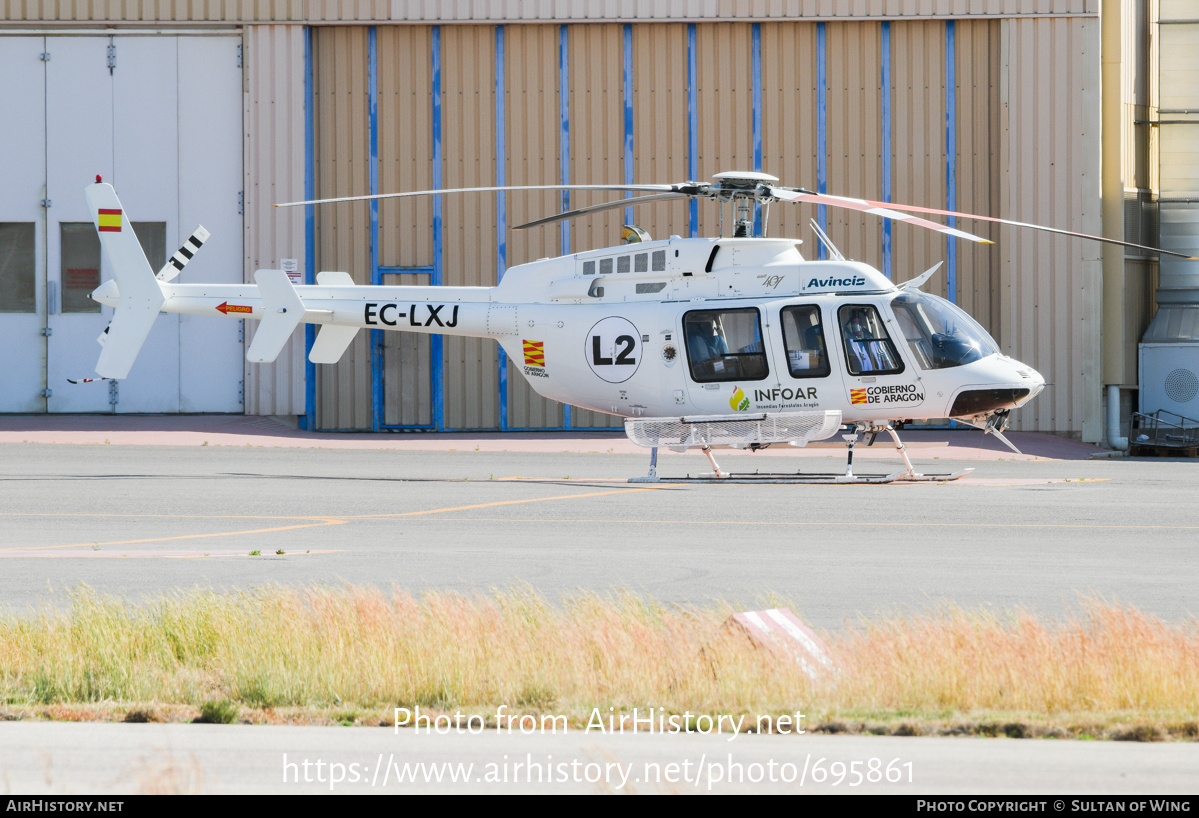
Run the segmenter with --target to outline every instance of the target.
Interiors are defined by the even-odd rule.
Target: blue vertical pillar
[[[495,127],[496,187],[506,186],[505,109],[505,86],[504,25],[498,25],[495,30]],[[501,281],[506,271],[506,191],[497,191],[496,217],[497,265],[497,283]],[[507,356],[503,349],[498,348],[498,361],[499,421],[501,430],[508,429]]]
[[[313,41],[314,29],[310,26],[305,28],[304,103],[305,132],[304,137],[305,161],[304,196],[307,201],[315,198],[314,143],[314,108]],[[315,430],[316,367],[307,357],[315,341],[315,326],[305,322],[305,413],[300,420],[300,429]],[[316,271],[314,205],[306,205],[305,210],[305,284],[314,284]]]
[[[817,26],[817,191],[821,194],[827,194],[827,72],[825,23],[819,22]],[[817,220],[821,230],[827,232],[827,206],[817,205]],[[818,259],[826,259],[828,255],[823,243],[818,242]]]
[[[368,29],[368,86],[369,182],[371,195],[378,195],[378,128],[377,105],[377,28],[371,25]],[[381,330],[370,330],[369,337],[371,377],[372,431],[378,431],[383,419],[383,335]],[[370,236],[369,240],[370,270],[369,282],[372,286],[382,284],[379,268],[379,221],[378,217],[379,203],[376,198],[369,201],[370,211]]]
[[[687,55],[687,68],[688,86],[687,97],[688,111],[687,122],[688,142],[687,146],[688,164],[688,180],[698,181],[697,133],[698,129],[697,114],[697,77],[696,54],[696,25],[691,22],[688,26]],[[693,197],[689,204],[689,237],[698,236],[698,201]]]
[[[752,127],[753,171],[762,172],[762,122],[761,118],[762,104],[761,49],[761,23],[753,23],[751,30],[751,43]],[[761,236],[762,232],[761,213],[760,207],[755,201],[754,235]]]
[[[565,24],[560,26],[559,49],[559,95],[560,127],[560,183],[564,185],[570,184],[569,73],[569,45],[568,28]],[[560,242],[562,256],[571,253],[570,220],[562,220],[561,225]],[[571,428],[571,405],[562,404],[562,426],[566,429]],[[571,205],[570,191],[564,189],[562,197],[562,210],[568,210]]]
[[[443,185],[442,158],[441,45],[440,26],[433,26],[431,34],[431,95],[432,115],[431,119],[432,135],[432,184],[434,189],[441,189]],[[434,428],[439,431],[445,429],[444,404],[444,381],[443,336],[436,334],[430,336],[430,352],[432,387],[432,411]],[[444,256],[442,195],[436,193],[433,197],[433,246],[434,252],[431,284],[438,287],[443,283],[443,268]]]
[[[633,147],[634,143],[633,80],[633,60],[632,25],[627,23],[623,27],[623,69],[624,125],[624,183],[631,186],[634,182],[634,164]],[[635,224],[633,207],[625,207],[625,224]],[[626,198],[633,195],[632,191],[625,191]]]

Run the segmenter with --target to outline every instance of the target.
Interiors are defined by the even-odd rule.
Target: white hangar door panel
[[[178,282],[242,284],[243,280],[243,221],[241,195],[243,181],[241,37],[178,37],[179,103],[178,107],[179,231],[171,252],[185,241],[197,225],[203,225],[212,235],[178,278]],[[243,412],[244,349],[242,323],[228,318],[179,315],[180,412]]]
[[[96,340],[111,319],[113,310],[89,299],[90,291],[113,275],[102,253],[83,190],[98,175],[115,186],[126,210],[123,227],[137,231],[153,269],[158,270],[176,217],[175,45],[172,37],[141,44],[124,38],[48,38],[46,44],[51,58],[46,64],[47,127],[47,185],[53,204],[48,213],[47,275],[57,292],[57,303],[50,308],[47,371],[49,412],[178,412],[178,317],[159,316],[128,379],[116,382],[71,385],[67,380],[93,376],[99,349]],[[141,167],[134,172],[128,161],[116,162],[135,151]],[[147,67],[132,55],[148,51]],[[117,61],[110,72],[110,57]]]
[[[0,346],[5,361],[0,366],[0,412],[44,412],[46,338],[42,333],[45,326],[46,307],[44,271],[45,212],[41,202],[45,197],[45,120],[43,63],[44,39],[40,37],[0,37],[0,76],[4,77],[4,113],[0,117],[0,246]]]
[[[157,271],[200,223],[214,235],[177,281],[241,282],[242,278],[241,153],[241,73],[238,37],[140,37],[47,37],[43,43],[50,60],[38,61],[45,133],[11,136],[0,128],[1,148],[16,147],[6,155],[33,168],[41,164],[49,206],[42,215],[44,258],[38,261],[39,286],[36,306],[49,333],[40,359],[41,378],[50,395],[43,405],[49,412],[242,412],[243,347],[239,322],[218,318],[160,316],[126,380],[72,385],[67,380],[93,376],[99,349],[96,340],[111,319],[113,310],[90,301],[89,292],[113,275],[102,255],[82,191],[98,174],[115,186],[125,209],[125,222],[137,233],[152,268]],[[5,339],[20,332],[19,322],[0,311],[0,331]],[[24,359],[38,360],[37,341],[25,340]],[[0,411],[39,411],[42,407],[22,408],[4,403]],[[0,51],[7,62],[12,50],[5,45]]]

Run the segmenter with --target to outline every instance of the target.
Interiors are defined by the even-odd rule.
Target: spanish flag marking
[[[866,388],[855,388],[850,390],[851,404],[866,404],[867,402]]]
[[[104,209],[102,208],[98,210],[98,230],[102,232],[122,232],[122,211],[119,209]]]
[[[540,367],[544,368],[544,342],[524,340],[522,338],[525,365]]]

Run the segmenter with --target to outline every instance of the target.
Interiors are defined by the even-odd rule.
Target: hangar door
[[[213,235],[176,281],[242,282],[241,38],[225,36],[8,37],[0,37],[0,75],[5,78],[5,113],[0,122],[0,344],[5,356],[0,412],[242,412],[243,330],[237,322],[193,316],[160,315],[128,379],[72,385],[69,381],[92,377],[100,349],[96,341],[114,312],[89,299],[89,293],[112,275],[92,225],[83,190],[98,175],[114,185],[153,269],[157,271],[200,223]]]

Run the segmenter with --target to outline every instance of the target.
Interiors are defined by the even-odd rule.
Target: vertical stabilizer
[[[97,373],[103,377],[124,378],[128,373],[153,325],[165,298],[124,210],[111,185],[98,182],[87,187],[85,192],[103,250],[113,270],[119,294],[119,301],[96,367]]]

